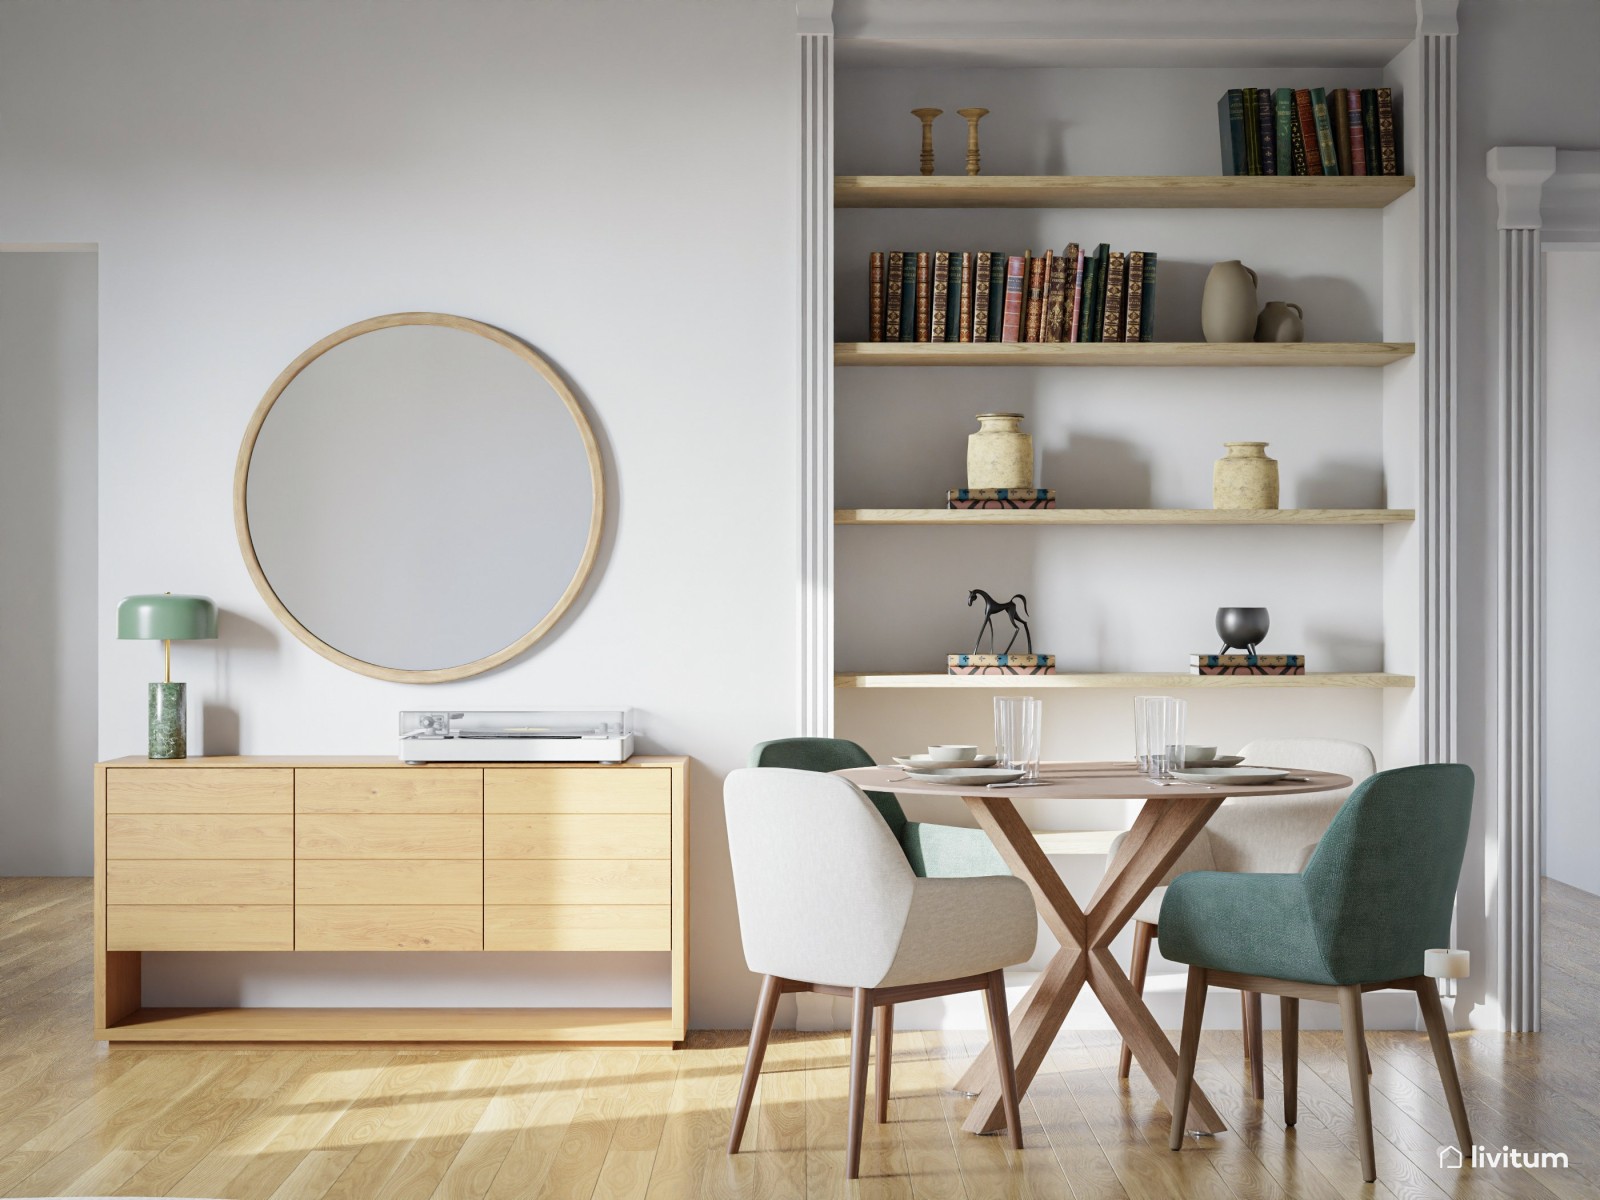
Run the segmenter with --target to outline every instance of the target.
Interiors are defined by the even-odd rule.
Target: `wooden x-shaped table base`
[[[1012,1036],[1019,1093],[1027,1090],[1084,984],[1099,998],[1149,1080],[1170,1105],[1175,1087],[1179,1051],[1170,1043],[1110,950],[1111,943],[1223,801],[1221,797],[1148,797],[1085,910],[1079,906],[1011,801],[1001,793],[963,798],[1012,871],[1030,886],[1039,912],[1061,946],[1012,1013]],[[979,1095],[963,1128],[983,1134],[1005,1125],[992,1048],[986,1048],[959,1081],[956,1088]],[[1196,1084],[1191,1094],[1188,1127],[1210,1133],[1224,1131],[1224,1123]]]

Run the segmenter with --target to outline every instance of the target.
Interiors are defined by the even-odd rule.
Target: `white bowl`
[[[942,744],[929,746],[928,755],[931,760],[937,762],[968,762],[977,756],[977,745],[965,744]]]
[[[1183,745],[1182,750],[1184,763],[1190,765],[1204,765],[1217,757],[1217,746]],[[1174,752],[1179,748],[1173,747]]]

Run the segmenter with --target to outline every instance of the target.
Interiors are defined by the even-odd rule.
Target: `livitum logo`
[[[1440,1147],[1439,1164],[1441,1168],[1456,1169],[1466,1166],[1489,1168],[1503,1167],[1522,1168],[1569,1168],[1568,1154],[1562,1152],[1530,1151],[1504,1146],[1497,1150],[1474,1144],[1469,1156],[1455,1146]]]

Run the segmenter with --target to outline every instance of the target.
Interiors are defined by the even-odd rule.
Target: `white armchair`
[[[868,1012],[877,1010],[877,1120],[886,1121],[894,1003],[972,990],[985,992],[1011,1143],[1022,1146],[1002,969],[1030,958],[1036,941],[1037,914],[1026,884],[1014,877],[918,878],[882,817],[859,788],[835,776],[781,768],[748,768],[732,772],[725,783],[724,806],[744,953],[749,967],[764,976],[728,1147],[731,1154],[739,1148],[778,1001],[785,992],[817,991],[853,999],[847,1177],[858,1177],[869,1043]]]
[[[1332,738],[1257,739],[1239,750],[1247,765],[1284,766],[1343,774],[1352,778],[1352,787],[1304,795],[1227,799],[1135,914],[1133,925],[1134,943],[1129,977],[1136,991],[1143,994],[1150,948],[1158,932],[1159,916],[1167,885],[1179,875],[1192,871],[1292,873],[1301,871],[1354,786],[1377,771],[1373,753],[1362,744]],[[1251,1073],[1252,1094],[1259,1100],[1264,1092],[1259,994],[1240,991],[1245,1054]],[[1131,1050],[1124,1042],[1119,1065],[1119,1077],[1127,1078],[1131,1065]],[[1110,848],[1113,858],[1125,835],[1119,835]]]

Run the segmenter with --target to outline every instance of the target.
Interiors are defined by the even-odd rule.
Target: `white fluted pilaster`
[[[807,736],[830,736],[833,724],[833,363],[833,41],[830,0],[806,0],[798,5],[801,125],[800,282],[800,400],[801,542],[800,733]]]

